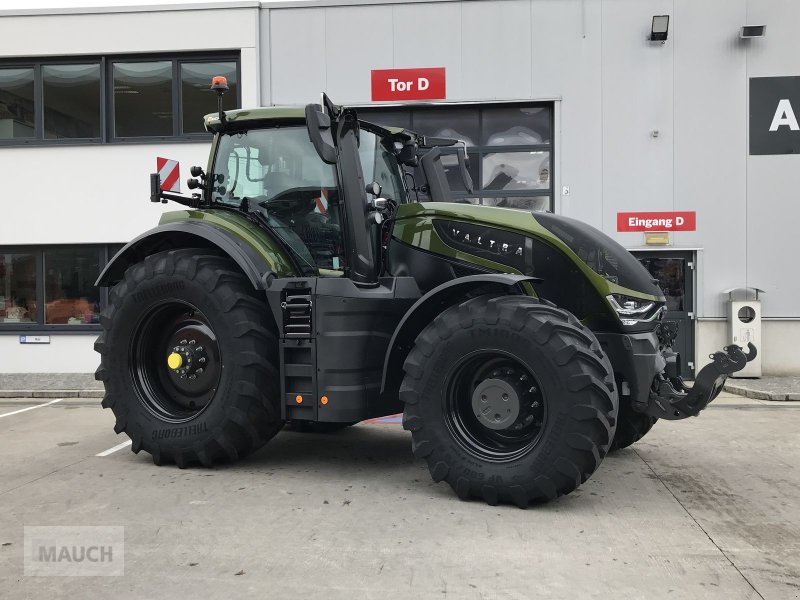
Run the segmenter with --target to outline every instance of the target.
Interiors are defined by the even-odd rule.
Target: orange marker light
[[[323,395],[320,400],[321,404],[323,405],[327,405],[329,400],[328,397]]]
[[[297,404],[301,404],[303,402],[303,398],[301,395],[297,395],[295,399],[295,400]]]
[[[211,85],[214,86],[223,86],[227,87],[228,85],[227,79],[223,76],[214,76],[212,79]]]

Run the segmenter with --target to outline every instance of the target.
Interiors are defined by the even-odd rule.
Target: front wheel
[[[235,460],[259,448],[281,429],[278,343],[266,304],[254,296],[251,284],[230,259],[210,254],[204,249],[179,249],[155,254],[128,269],[122,281],[110,291],[109,307],[101,315],[102,332],[94,347],[102,356],[96,378],[105,384],[103,406],[115,412],[117,433],[125,432],[131,439],[133,452],[144,450],[152,455],[154,463],[175,462],[180,468],[198,462],[208,466],[227,460]]]
[[[526,296],[479,297],[446,310],[421,332],[404,365],[405,375],[399,395],[405,404],[403,426],[412,432],[414,456],[426,459],[434,481],[446,480],[461,498],[478,497],[491,504],[510,501],[523,508],[533,501],[547,501],[574,490],[598,468],[614,437],[618,402],[611,366],[594,335],[569,313]]]
[[[643,438],[652,428],[659,419],[634,410],[629,399],[624,399],[620,401],[618,424],[615,436],[610,451],[614,451],[626,448]]]

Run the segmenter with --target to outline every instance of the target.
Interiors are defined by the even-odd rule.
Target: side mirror
[[[166,203],[166,200],[162,200],[161,195],[161,188],[160,173],[151,173],[150,176],[150,201],[155,203],[160,202]]]
[[[308,104],[305,109],[306,124],[310,140],[321,159],[328,164],[335,164],[337,160],[337,154],[333,139],[330,117],[322,111],[321,105],[315,104]]]
[[[401,148],[396,153],[398,162],[408,166],[415,167],[419,165],[418,152],[419,148],[417,143],[413,141],[410,141],[403,144]]]
[[[366,186],[366,192],[372,195],[377,198],[379,197],[382,191],[382,188],[379,183],[376,181],[371,183]]]

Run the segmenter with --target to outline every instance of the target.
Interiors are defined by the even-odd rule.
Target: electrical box
[[[740,346],[747,352],[748,343],[752,343],[756,348],[758,353],[754,360],[747,363],[744,369],[733,374],[733,378],[757,378],[762,376],[762,358],[763,354],[762,341],[762,312],[759,294],[764,293],[762,289],[748,287],[726,290],[729,296],[728,305],[728,343]]]

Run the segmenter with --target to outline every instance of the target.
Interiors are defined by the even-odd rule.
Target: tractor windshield
[[[321,161],[309,140],[305,127],[286,127],[239,132],[223,135],[220,140],[214,167],[215,185],[211,201],[239,206],[244,198],[255,199],[268,202],[316,193],[318,198],[321,190],[336,189],[335,168]]]
[[[211,192],[211,202],[241,208],[247,199],[248,210],[258,210],[271,228],[307,262],[319,268],[339,270],[343,269],[343,246],[340,226],[338,190],[335,167],[322,161],[311,143],[305,126],[288,126],[221,134],[211,178],[213,185]]]

